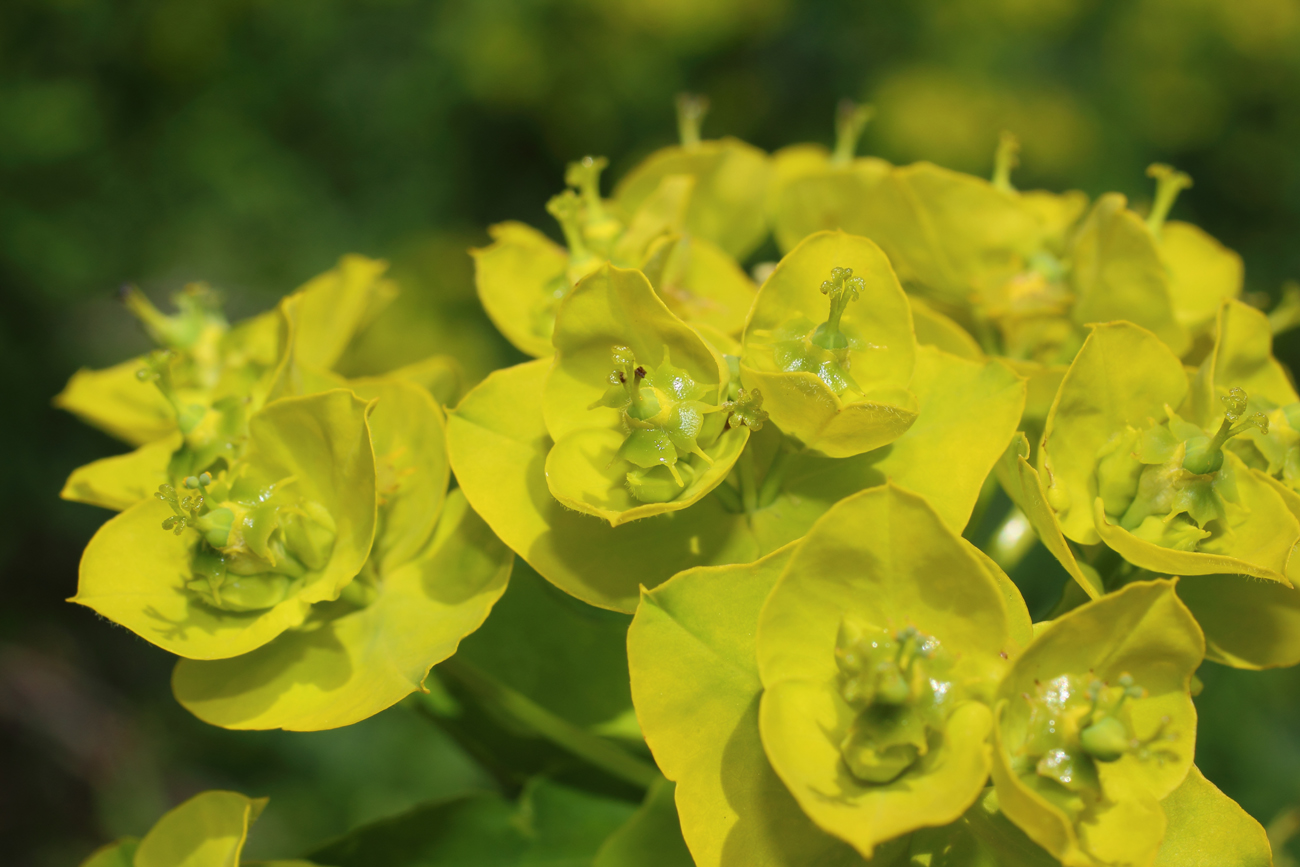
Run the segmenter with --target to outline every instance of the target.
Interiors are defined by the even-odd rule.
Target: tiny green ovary
[[[615,456],[634,466],[625,476],[629,491],[636,500],[648,503],[672,502],[695,479],[697,469],[689,460],[694,457],[708,467],[714,462],[700,445],[711,443],[721,432],[722,421],[712,425],[707,417],[725,408],[702,400],[711,389],[695,382],[686,370],[672,366],[666,345],[662,363],[654,369],[638,362],[631,348],[616,345],[611,352],[615,367],[608,377],[606,392],[589,409],[611,408],[619,411],[625,438]]]
[[[835,650],[839,696],[856,714],[840,744],[840,754],[851,775],[864,784],[883,785],[898,779],[927,754],[941,731],[954,697],[952,681],[948,679],[952,662],[937,640],[909,626],[893,632],[846,615],[841,622]]]
[[[1218,529],[1226,529],[1240,509],[1233,465],[1224,462],[1223,448],[1230,439],[1255,428],[1266,434],[1270,423],[1262,411],[1247,416],[1247,394],[1236,387],[1224,398],[1225,415],[1217,431],[1211,435],[1168,410],[1168,419],[1141,431],[1131,427],[1115,434],[1099,452],[1096,474],[1098,490],[1107,517],[1138,537],[1174,550],[1194,551]]]

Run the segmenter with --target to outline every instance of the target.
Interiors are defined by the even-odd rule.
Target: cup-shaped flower
[[[878,844],[916,829],[953,822],[977,799],[989,772],[988,740],[994,718],[989,704],[1016,644],[1010,634],[1011,619],[999,585],[981,561],[922,499],[890,484],[848,497],[826,513],[805,536],[764,605],[757,631],[758,664],[764,690],[760,712],[761,739],[773,767],[804,811],[822,829],[844,840],[869,859]]]
[[[1003,812],[1067,867],[1150,864],[1163,839],[1166,822],[1159,802],[1179,787],[1193,764],[1197,715],[1189,691],[1191,679],[1204,654],[1204,641],[1195,620],[1175,594],[1173,580],[1138,582],[1079,607],[1052,622],[1014,662],[999,689],[997,732],[993,776]]]
[[[337,390],[315,395],[275,400],[249,418],[249,439],[243,455],[225,470],[187,477],[181,490],[166,484],[154,498],[137,503],[104,525],[88,545],[82,560],[76,600],[171,652],[194,659],[215,659],[244,654],[303,622],[313,603],[335,599],[366,562],[376,530],[375,464],[367,418],[368,404],[347,391]]]
[[[707,99],[684,95],[678,98],[678,118],[681,143],[655,151],[623,177],[614,189],[614,200],[623,214],[633,214],[657,191],[666,178],[684,175],[694,180],[694,190],[685,219],[685,230],[693,236],[711,242],[736,259],[743,260],[763,241],[768,229],[764,206],[771,170],[770,160],[763,151],[730,136],[715,140],[700,140],[700,127],[708,106]]]
[[[776,242],[782,252],[788,252],[807,236],[816,232],[851,226],[862,201],[868,197],[892,166],[878,157],[856,157],[858,141],[874,113],[873,107],[843,100],[838,107],[836,122],[836,140],[833,152],[820,145],[802,144],[785,147],[773,154],[768,206]]]
[[[161,314],[137,289],[124,289],[123,300],[161,347],[157,353],[97,371],[78,370],[54,404],[134,446],[172,435],[178,428],[187,433],[201,425],[218,423],[207,416],[221,414],[223,401],[242,400],[273,374],[284,353],[285,329],[282,316],[273,310],[229,327],[219,309],[220,295],[202,284],[192,284],[175,296],[176,315]],[[308,281],[298,291],[304,336],[297,338],[299,359],[326,370],[335,364],[355,332],[369,322],[396,295],[394,284],[382,277],[388,263],[348,254],[331,270]]]
[[[909,304],[884,254],[870,240],[836,231],[813,234],[783,258],[764,283],[746,324],[741,361],[741,379],[747,389],[761,391],[774,424],[809,447],[830,457],[848,457],[880,447],[899,437],[916,419],[916,399],[907,388],[915,365],[915,343]]]
[[[1227,394],[1215,427],[1208,429],[1186,421],[1172,408],[1182,406],[1190,391],[1187,376],[1176,356],[1152,333],[1128,322],[1095,326],[1066,375],[1048,420],[1039,459],[1047,481],[1046,494],[1065,536],[1084,545],[1103,541],[1136,566],[1168,574],[1206,574],[1236,572],[1283,581],[1292,546],[1300,534],[1300,525],[1270,484],[1251,472],[1223,445],[1232,437],[1267,421],[1248,411],[1244,392]]]
[[[569,507],[607,520],[611,526],[691,506],[723,481],[748,441],[749,426],[730,423],[732,412],[726,401],[728,374],[724,361],[699,335],[669,311],[640,272],[606,265],[577,285],[560,308],[554,339],[556,354],[542,399],[546,425],[554,444],[546,460],[547,483],[555,498]],[[757,418],[747,404],[739,417]]]

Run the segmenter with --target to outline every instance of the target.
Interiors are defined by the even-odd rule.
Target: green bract
[[[89,543],[82,561],[77,600],[176,654],[196,659],[219,659],[246,653],[303,622],[312,603],[335,599],[365,563],[375,534],[375,474],[366,403],[343,389],[312,396],[274,401],[250,418],[246,454],[216,475],[189,476],[184,496],[169,486],[106,523]]]
[[[678,110],[681,144],[656,150],[626,175],[615,188],[614,200],[623,214],[633,214],[656,192],[667,177],[684,176],[694,179],[694,188],[685,220],[685,229],[692,235],[713,243],[738,260],[744,260],[768,234],[764,206],[771,168],[768,158],[762,151],[734,138],[701,141],[699,135],[700,125],[707,107],[707,99],[679,97]]]
[[[267,803],[267,798],[250,799],[233,791],[207,791],[193,797],[165,814],[141,840],[123,840],[97,851],[81,867],[238,867],[249,828],[257,819]]]
[[[778,248],[787,253],[807,236],[820,231],[852,227],[856,212],[891,167],[888,162],[874,157],[855,157],[858,140],[874,112],[873,108],[846,100],[839,105],[836,127],[836,145],[833,153],[819,145],[802,144],[785,147],[773,154],[768,206]]]
[[[1128,322],[1095,326],[1066,376],[1047,421],[1039,465],[1046,474],[1046,499],[1056,511],[1064,536],[1083,544],[1104,542],[1133,564],[1158,572],[1188,574],[1238,572],[1283,582],[1292,545],[1300,535],[1300,524],[1271,485],[1246,468],[1234,453],[1221,449],[1225,439],[1262,420],[1247,416],[1244,395],[1227,395],[1216,431],[1188,423],[1174,410],[1186,400],[1190,386],[1179,360],[1153,334]]]
[[[824,515],[799,545],[763,608],[757,631],[758,666],[764,688],[759,723],[767,758],[806,814],[818,825],[870,858],[877,845],[914,829],[952,823],[977,799],[990,769],[986,742],[994,719],[989,704],[1015,644],[1010,633],[1010,617],[997,580],[923,500],[890,485],[849,497]]]
[[[605,266],[578,285],[561,307],[554,337],[556,356],[543,393],[543,414],[554,445],[546,457],[546,476],[551,493],[565,506],[607,520],[611,526],[691,506],[724,480],[746,444],[750,429],[742,423],[728,430],[727,367],[715,350],[667,309],[641,273]]]
[[[1191,768],[1195,742],[1196,713],[1189,692],[1192,675],[1203,657],[1204,643],[1194,618],[1176,597],[1172,580],[1138,582],[1057,618],[1015,661],[999,689],[997,734],[993,774],[1003,812],[1067,867],[1150,864],[1165,835],[1166,821],[1159,802],[1178,788]]]
[[[761,391],[772,422],[807,446],[831,457],[846,457],[875,449],[897,438],[916,420],[916,397],[907,389],[916,359],[910,308],[888,261],[872,241],[840,232],[823,232],[810,236],[783,259],[764,283],[746,325],[740,375],[746,388]]]

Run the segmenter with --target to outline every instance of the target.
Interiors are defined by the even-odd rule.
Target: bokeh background
[[[613,177],[675,136],[672,95],[687,88],[712,98],[705,135],[735,134],[768,149],[802,140],[829,141],[838,98],[869,99],[879,110],[861,149],[900,163],[923,159],[986,174],[1000,129],[1016,131],[1024,145],[1017,184],[1149,198],[1148,162],[1169,161],[1195,177],[1174,215],[1197,222],[1245,256],[1249,291],[1272,293],[1300,267],[1300,0],[916,0],[906,3],[769,0],[452,0],[8,0],[0,5],[0,838],[7,865],[74,865],[99,842],[144,831],[164,809],[202,788],[228,787],[273,797],[249,854],[293,855],[358,822],[490,782],[452,742],[401,707],[343,731],[306,735],[224,732],[196,722],[169,695],[170,656],[63,600],[74,592],[79,551],[107,513],[56,498],[70,469],[123,448],[50,407],[50,399],[77,367],[108,365],[146,348],[144,335],[112,299],[119,284],[134,281],[159,300],[189,280],[204,279],[226,291],[234,317],[261,310],[349,250],[389,259],[405,293],[353,355],[356,370],[404,363],[436,351],[458,354],[473,379],[516,358],[478,311],[466,248],[486,241],[486,224],[511,217],[554,229],[542,205],[560,186],[564,162],[588,153],[609,155]],[[1207,775],[1265,824],[1300,803],[1300,671],[1245,673],[1205,667],[1198,760]],[[1282,338],[1278,354],[1300,361],[1300,339]]]

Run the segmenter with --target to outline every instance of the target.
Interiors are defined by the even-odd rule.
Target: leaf
[[[980,799],[954,824],[938,828],[921,830],[913,835],[909,851],[914,865],[925,864],[931,867],[1060,867],[1060,863],[1030,839],[1000,811],[996,790],[988,787]]]
[[[141,382],[135,374],[145,366],[141,359],[135,358],[102,370],[81,369],[74,374],[64,389],[52,400],[55,406],[72,413],[83,421],[133,446],[140,446],[168,436],[176,430],[175,412],[158,389],[148,382]]]
[[[308,628],[287,632],[268,644],[235,658],[210,661],[180,660],[173,673],[172,686],[178,701],[204,721],[230,729],[280,729],[312,731],[349,725],[376,714],[420,688],[431,667],[454,654],[461,640],[480,626],[507,586],[513,555],[469,508],[460,492],[452,492],[427,551],[382,579],[376,600],[365,608],[313,619]]]
[[[614,191],[614,199],[624,214],[634,214],[667,176],[686,175],[694,178],[695,184],[686,219],[686,231],[716,244],[737,260],[744,260],[768,234],[764,205],[771,168],[767,154],[737,139],[727,137],[690,146],[672,146],[655,151],[620,180]]]
[[[596,855],[592,867],[696,867],[683,841],[674,800],[674,785],[666,780],[661,779],[651,786],[641,807],[627,822],[606,840]]]
[[[626,639],[634,702],[648,744],[665,776],[677,782],[676,799],[683,834],[699,867],[786,867],[814,863],[832,867],[864,864],[854,851],[812,824],[772,769],[763,750],[758,728],[758,706],[761,689],[753,636],[762,605],[794,550],[787,546],[751,564],[690,569],[644,594]]]
[[[963,328],[950,318],[922,299],[909,294],[908,299],[911,309],[917,344],[932,346],[946,352],[968,360],[979,361],[984,360],[984,354],[977,341]]]
[[[787,253],[806,237],[816,232],[839,229],[865,235],[858,226],[862,204],[872,196],[877,186],[893,167],[887,161],[873,157],[860,157],[842,165],[833,165],[825,148],[796,145],[773,154],[774,172],[769,198],[773,229],[778,248]]]
[[[1194,378],[1189,400],[1191,418],[1201,425],[1213,429],[1223,418],[1223,404],[1218,400],[1234,387],[1243,388],[1252,400],[1261,398],[1278,406],[1285,406],[1300,399],[1284,367],[1273,355],[1273,336],[1267,315],[1239,301],[1229,300],[1218,310],[1214,348],[1201,364]]]
[[[1127,207],[1125,196],[1109,192],[1099,198],[1075,234],[1071,248],[1072,267],[1070,281],[1077,298],[1071,317],[1080,325],[1118,320],[1126,320],[1152,332],[1177,356],[1189,350],[1190,340],[1186,330],[1176,319],[1165,265],[1158,252],[1155,241],[1145,223]]]
[[[893,169],[861,204],[858,219],[843,228],[872,238],[885,250],[904,283],[918,284],[925,293],[958,305],[966,305],[975,288],[1003,281],[1021,269],[1023,258],[1038,247],[1044,231],[1039,218],[1014,195],[998,189],[985,180],[923,162]]]
[[[169,481],[167,470],[173,452],[182,445],[182,435],[175,430],[172,434],[138,447],[135,451],[94,461],[73,471],[59,495],[63,499],[120,511],[152,496],[159,486]]]
[[[444,415],[430,393],[415,384],[386,377],[351,379],[346,386],[365,401],[377,401],[369,416],[376,466],[378,495],[380,499],[379,522],[371,557],[378,565],[378,575],[386,576],[415,557],[432,534],[445,498],[450,470],[446,451]]]
[[[760,713],[762,740],[771,764],[809,817],[869,858],[877,844],[917,829],[954,822],[977,798],[989,771],[985,742],[993,724],[990,708],[969,698],[987,693],[999,679],[1013,645],[1009,635],[1008,614],[997,581],[924,500],[891,484],[865,491],[836,504],[805,536],[762,609],[757,632],[758,663],[764,689]],[[954,659],[947,679],[957,688],[936,745],[890,783],[862,783],[845,771],[840,746],[856,713],[840,696],[836,648],[841,622],[848,615],[883,630],[910,626],[935,639]]]
[[[1006,450],[998,466],[998,477],[1009,497],[1023,512],[1040,540],[1089,598],[1096,599],[1106,592],[1097,575],[1083,570],[1063,534],[1055,512],[1050,505],[1040,476],[1027,460],[1031,449],[1024,433],[1018,433]]]
[[[459,361],[452,355],[433,355],[424,359],[387,372],[384,377],[412,382],[427,390],[440,406],[453,406],[458,402],[465,389],[465,373]]]
[[[522,562],[517,564],[508,589],[483,627],[464,641],[456,659],[470,664],[578,727],[624,740],[641,742],[628,684],[626,638],[629,616],[592,607],[556,589]]]
[[[1178,359],[1153,333],[1130,323],[1118,322],[1095,326],[1065,376],[1046,423],[1039,469],[1045,469],[1049,502],[1055,507],[1064,536],[1082,544],[1096,544],[1100,539],[1091,508],[1098,491],[1095,474],[1099,450],[1128,426],[1144,429],[1153,419],[1164,420],[1166,406],[1179,407],[1188,391],[1187,378]]]
[[[309,572],[295,593],[271,608],[248,613],[212,609],[184,586],[185,579],[192,574],[191,557],[194,539],[190,533],[179,536],[160,528],[171,512],[166,504],[152,498],[137,503],[102,526],[83,552],[77,596],[70,600],[89,607],[166,650],[191,659],[221,659],[247,653],[303,622],[312,603],[335,598],[365,563],[373,540],[375,523],[373,454],[366,422],[367,405],[348,392],[340,390],[304,397],[286,398],[272,403],[251,418],[247,462],[266,477],[278,480],[293,476],[306,497],[322,503],[336,523],[337,535],[328,561],[322,569]]]
[[[757,290],[751,279],[725,251],[704,238],[670,235],[661,238],[649,247],[641,268],[659,296],[673,313],[694,327],[705,326],[716,329],[726,335],[740,335]]]
[[[295,291],[298,301],[296,312],[297,326],[294,351],[297,362],[313,368],[328,369],[333,367],[356,334],[365,328],[397,294],[396,284],[382,277],[388,267],[387,262],[353,254],[342,256],[335,268],[314,277]]]
[[[599,519],[568,510],[550,494],[542,467],[551,445],[542,417],[541,400],[549,359],[496,371],[467,396],[448,419],[448,439],[452,470],[470,503],[502,540],[554,585],[592,605],[631,613],[635,608],[640,586],[654,587],[682,569],[718,562],[745,562],[758,556],[753,537],[744,532],[743,517],[726,511],[716,497],[705,498],[687,510],[656,516],[614,528]]]
[[[125,838],[99,848],[82,863],[80,867],[134,867],[134,857],[139,841],[135,838]]]
[[[809,237],[782,259],[760,290],[745,328],[741,375],[745,388],[760,390],[773,423],[808,446],[832,457],[847,457],[877,448],[898,438],[915,420],[915,401],[907,389],[915,364],[915,347],[910,308],[886,257],[871,240],[838,232],[823,232]],[[864,395],[848,390],[839,396],[814,372],[784,370],[773,357],[774,331],[795,321],[823,322],[829,307],[821,288],[836,268],[845,268],[864,281],[861,298],[849,303],[841,319],[843,332],[853,334],[863,348],[851,350],[849,362],[857,362],[852,375],[865,391]]]
[[[1194,619],[1175,594],[1174,580],[1136,582],[1060,616],[1016,659],[1001,686],[993,775],[1002,811],[1040,845],[1065,863],[1088,865],[1116,862],[1146,864],[1159,845],[1165,829],[1157,801],[1177,789],[1191,767],[1196,733],[1196,712],[1189,693],[1191,677],[1203,658],[1204,643]],[[1062,675],[1097,679],[1113,685],[1122,674],[1129,674],[1146,693],[1127,705],[1133,731],[1142,738],[1166,725],[1177,739],[1162,741],[1163,761],[1144,760],[1128,752],[1115,761],[1097,764],[1103,798],[1094,807],[1085,807],[1076,820],[1023,780],[1010,766],[1011,756],[1019,753],[1029,734],[1031,703],[1025,699]]]
[[[567,289],[568,252],[538,231],[522,223],[508,222],[491,226],[488,230],[494,242],[487,247],[470,250],[475,262],[475,281],[480,301],[493,324],[518,350],[535,357],[549,357],[553,351],[548,327],[542,328],[534,312],[555,281],[564,280],[563,286]]]
[[[249,828],[267,804],[267,798],[250,799],[236,792],[214,790],[200,793],[165,814],[139,843],[134,858],[134,867],[237,867]]]
[[[1207,659],[1237,668],[1255,670],[1300,665],[1300,591],[1279,583],[1236,574],[1186,576],[1180,579],[1177,588],[1179,598],[1188,606],[1206,635]]]
[[[1193,334],[1207,330],[1224,302],[1239,297],[1243,283],[1243,264],[1240,256],[1194,225],[1179,221],[1166,221],[1161,228],[1157,244],[1161,260],[1167,268],[1169,289],[1175,316],[1179,324]]]
[[[891,481],[925,497],[953,531],[960,532],[968,521],[984,482],[1018,424],[1025,386],[998,361],[975,364],[924,346],[918,352],[913,384],[920,407],[917,421],[893,443],[868,453],[845,459],[834,459],[799,452],[789,459],[780,493],[771,505],[756,512],[751,521],[762,551],[769,551],[803,535],[815,520],[838,501],[858,491]]]
[[[1268,839],[1262,826],[1203,776],[1199,769],[1193,766],[1182,784],[1163,800],[1162,804],[1168,823],[1166,835],[1154,862],[1154,867],[1272,867],[1273,861]]]
[[[309,854],[312,861],[334,867],[507,867],[529,865],[573,867],[590,864],[604,841],[637,812],[634,804],[593,795],[538,778],[525,787],[517,806],[494,793],[473,794],[420,806],[400,816],[368,824]]]

